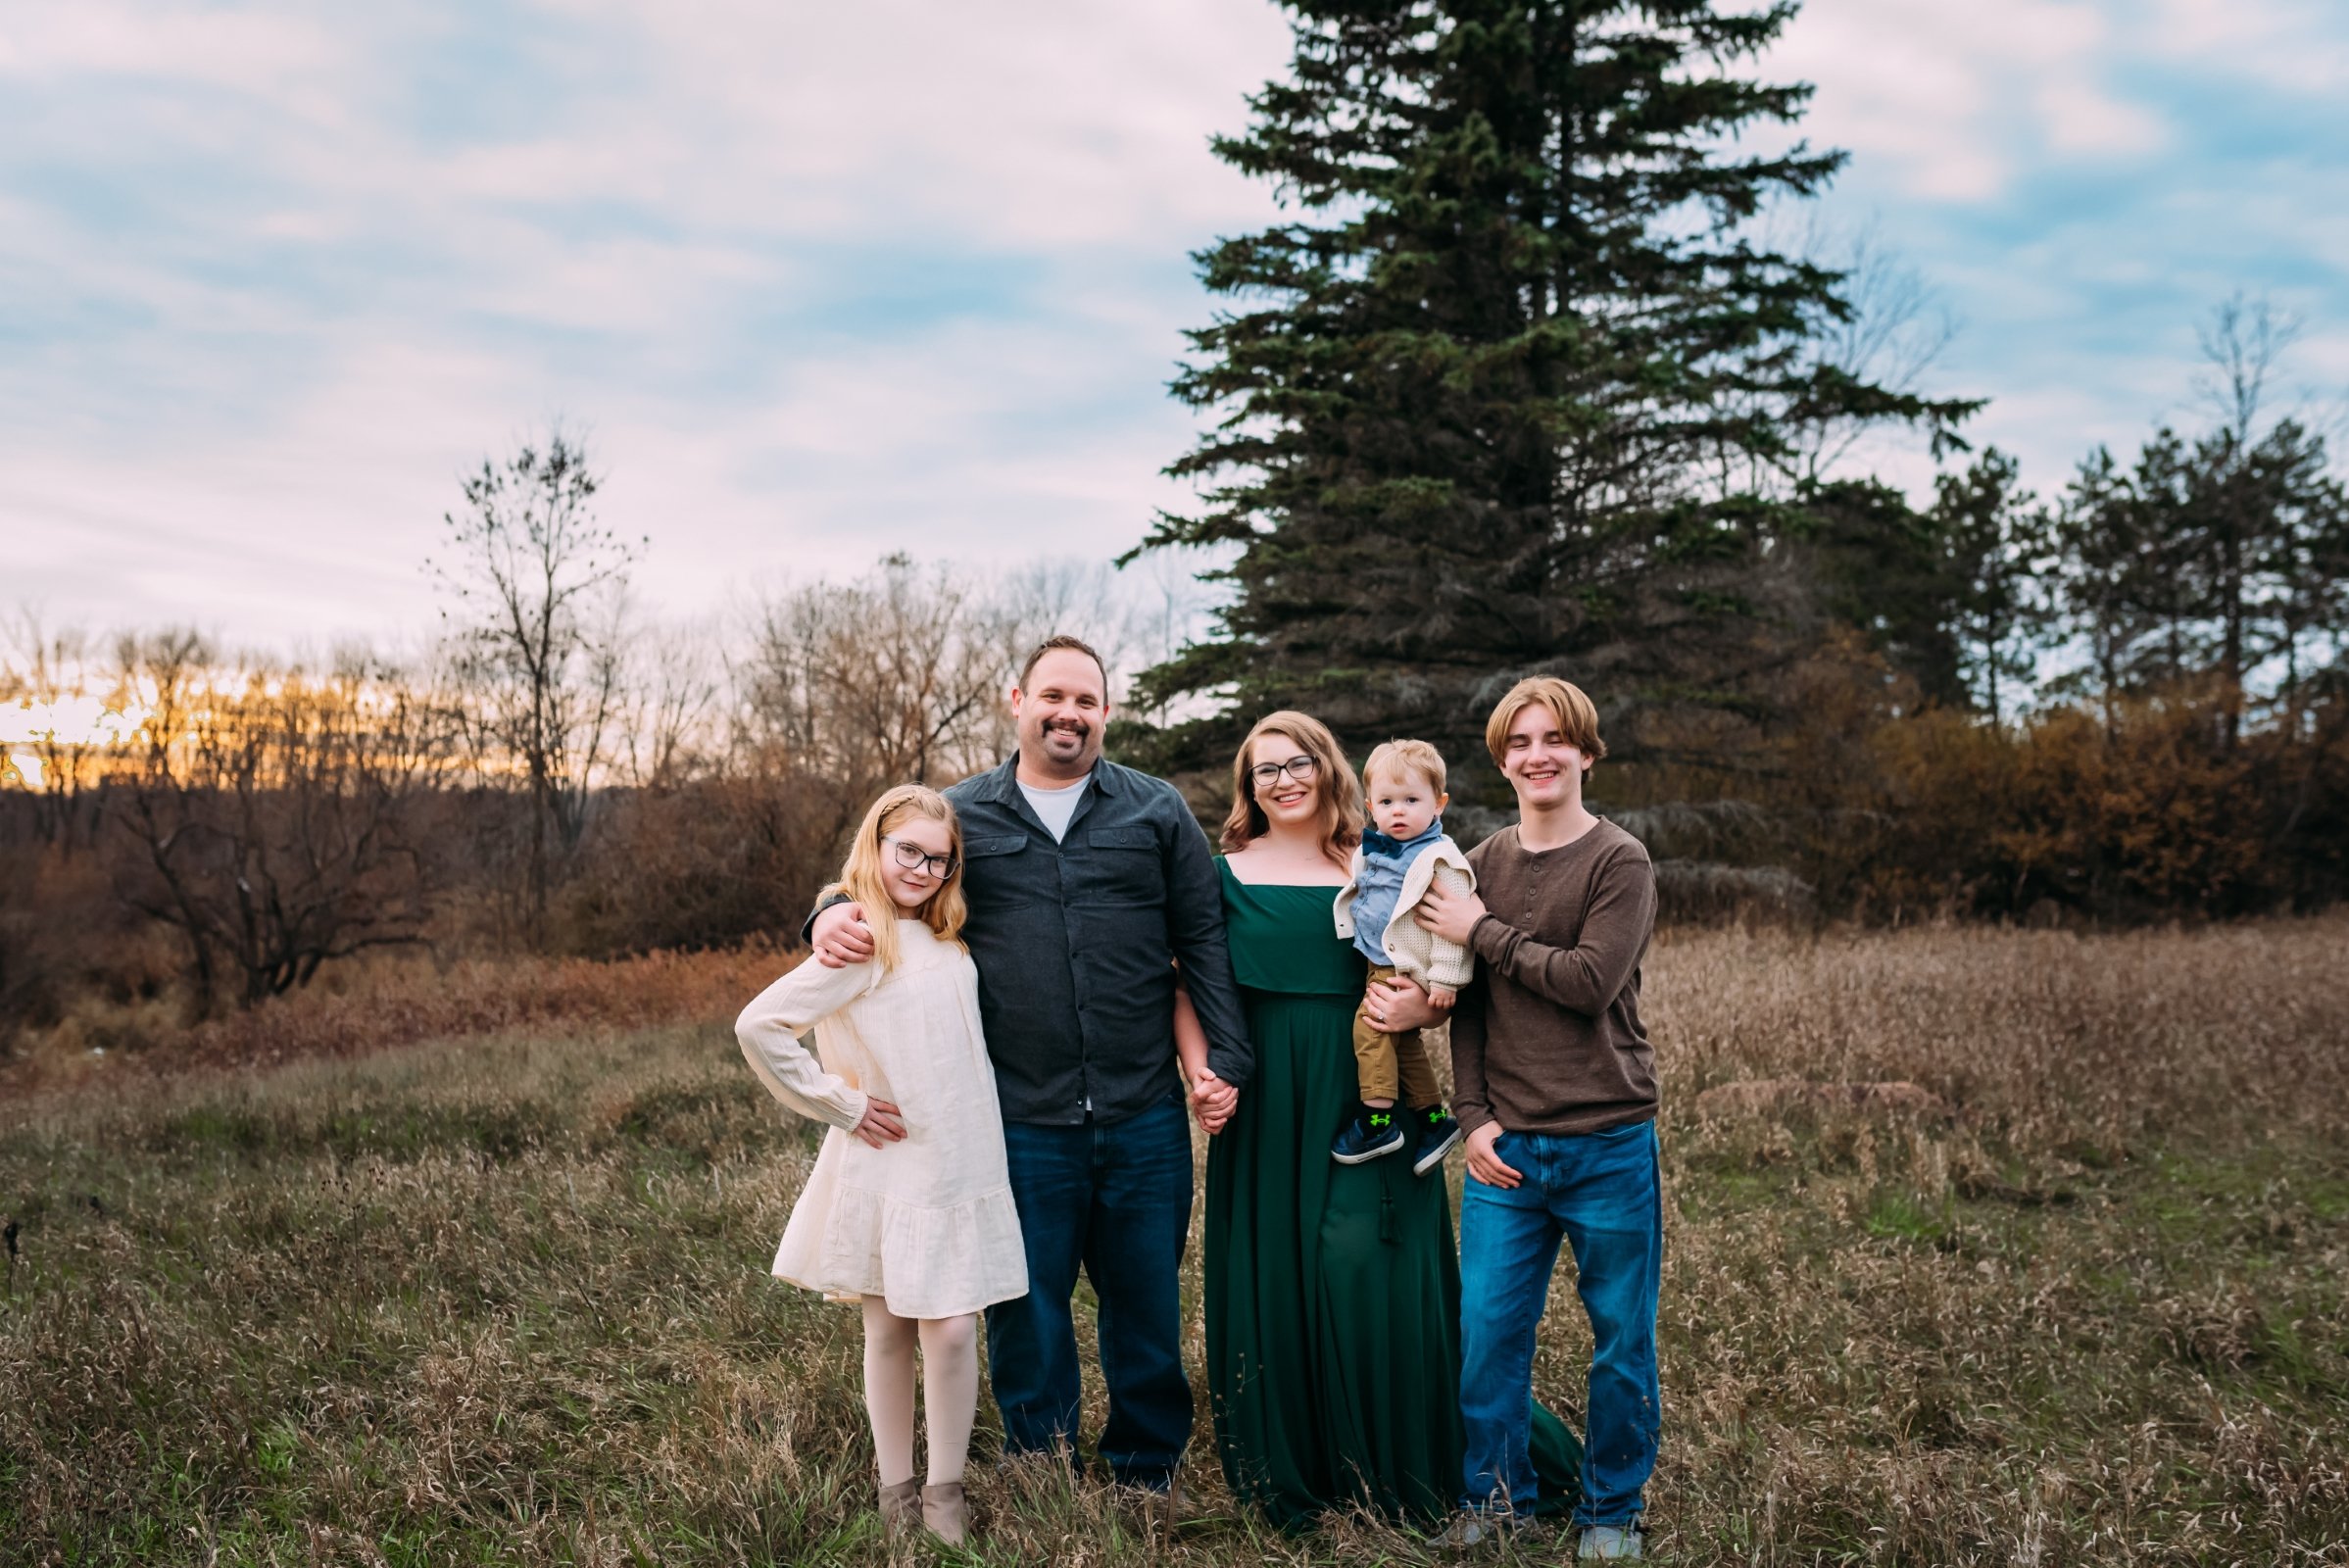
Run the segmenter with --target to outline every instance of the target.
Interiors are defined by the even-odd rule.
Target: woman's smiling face
[[[1310,753],[1288,736],[1270,731],[1258,737],[1252,745],[1249,760],[1255,802],[1271,825],[1278,827],[1310,826],[1319,813],[1324,783]],[[1253,770],[1279,767],[1281,771],[1268,782]],[[1295,760],[1304,758],[1302,765]]]

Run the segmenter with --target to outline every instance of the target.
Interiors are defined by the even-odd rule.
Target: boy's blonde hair
[[[1416,739],[1384,741],[1371,752],[1364,765],[1363,776],[1366,786],[1382,775],[1401,780],[1415,773],[1429,781],[1436,796],[1446,794],[1446,767],[1441,753],[1432,744]]]
[[[910,784],[891,788],[872,804],[857,829],[837,882],[824,893],[841,892],[863,906],[875,946],[872,961],[885,971],[893,969],[900,956],[897,922],[900,910],[886,884],[888,862],[882,839],[898,825],[918,816],[946,824],[955,866],[914,915],[942,939],[957,943],[967,912],[961,886],[962,837],[953,805],[934,789]]]
[[[1553,715],[1565,740],[1581,752],[1586,760],[1593,763],[1607,753],[1598,731],[1598,719],[1594,704],[1579,687],[1557,676],[1532,676],[1520,681],[1498,702],[1486,726],[1487,747],[1496,766],[1502,763],[1510,731],[1525,709],[1539,704]]]

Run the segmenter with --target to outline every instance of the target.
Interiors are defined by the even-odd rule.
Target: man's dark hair
[[[1072,635],[1062,634],[1050,637],[1038,645],[1028,655],[1021,668],[1018,685],[1022,692],[1026,690],[1035,667],[1044,657],[1054,651],[1072,651],[1091,659],[1101,671],[1104,702],[1107,696],[1108,680],[1105,663],[1096,650],[1081,639]]]

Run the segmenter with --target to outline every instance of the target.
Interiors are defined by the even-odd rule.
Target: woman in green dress
[[[1350,1027],[1365,982],[1365,962],[1336,932],[1332,908],[1362,822],[1359,786],[1329,729],[1306,714],[1280,711],[1257,723],[1235,760],[1235,804],[1221,863],[1229,946],[1256,1052],[1255,1074],[1218,1126],[1207,1160],[1204,1270],[1207,1370],[1218,1453],[1233,1493],[1290,1528],[1325,1510],[1362,1506],[1386,1517],[1432,1521],[1452,1509],[1461,1489],[1463,1434],[1458,1407],[1459,1275],[1446,1184],[1440,1173],[1416,1177],[1407,1158],[1337,1165],[1328,1147],[1357,1092]],[[1546,1494],[1559,1490],[1569,1504],[1581,1457],[1564,1426],[1538,1409],[1534,1445]],[[1183,1051],[1201,1105],[1220,1103],[1199,1049]],[[1178,1038],[1197,1033],[1179,1011]]]

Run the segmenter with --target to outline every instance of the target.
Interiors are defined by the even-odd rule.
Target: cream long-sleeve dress
[[[900,963],[885,973],[876,962],[832,969],[807,958],[754,999],[737,1021],[738,1039],[755,1073],[785,1106],[830,1126],[781,1241],[771,1271],[782,1279],[838,1298],[879,1296],[900,1318],[954,1317],[1027,1294],[1028,1280],[1021,1232],[1009,1185],[996,1083],[980,1025],[975,965],[960,945],[941,940],[917,919],[899,920]],[[896,1104],[907,1136],[875,1150],[853,1135],[870,1097]],[[812,1026],[818,1051],[812,1057],[797,1038]]]

